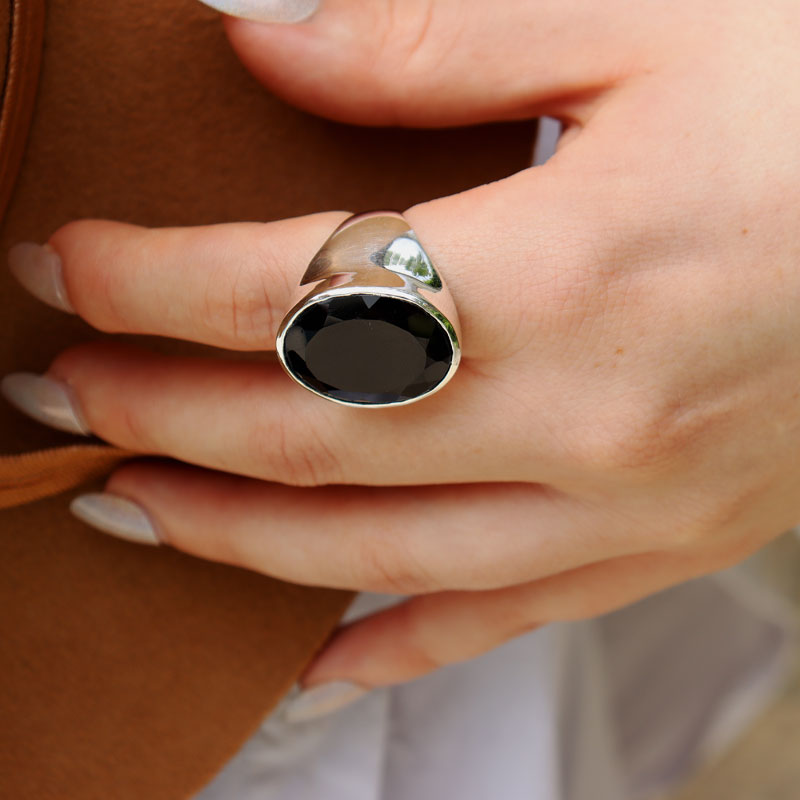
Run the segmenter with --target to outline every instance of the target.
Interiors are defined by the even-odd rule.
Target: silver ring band
[[[375,211],[348,217],[332,234],[312,260],[298,286],[299,297],[280,323],[275,346],[285,371],[304,388],[338,404],[360,407],[380,407],[410,404],[439,391],[453,376],[461,359],[459,318],[451,294],[403,215],[392,211]],[[316,283],[311,291],[302,288]]]

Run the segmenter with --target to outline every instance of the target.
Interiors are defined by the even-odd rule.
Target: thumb
[[[600,4],[589,0],[502,0],[502,4],[456,0],[409,0],[399,3],[382,0],[317,0],[318,10],[299,25],[263,25],[264,20],[293,21],[312,12],[315,0],[206,0],[211,5],[231,15],[224,20],[231,43],[243,62],[263,84],[292,104],[323,116],[351,123],[432,127],[575,113],[587,100],[638,69],[644,59],[652,57],[652,39],[658,39],[659,14],[650,7],[618,0]]]

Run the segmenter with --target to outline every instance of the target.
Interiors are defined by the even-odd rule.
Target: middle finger
[[[463,364],[457,379],[423,404],[367,410],[328,403],[289,380],[271,353],[272,362],[232,361],[156,354],[130,344],[100,341],[83,344],[67,349],[55,359],[45,377],[67,385],[77,411],[91,432],[116,445],[147,454],[171,456],[182,461],[219,470],[299,486],[339,483],[374,485],[405,485],[482,481],[530,480],[504,454],[503,414],[495,385]],[[21,375],[19,395],[41,378]]]

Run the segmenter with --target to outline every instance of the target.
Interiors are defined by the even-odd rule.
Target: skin
[[[326,403],[289,380],[278,365],[167,357],[118,343],[87,343],[59,354],[49,373],[71,383],[94,432],[111,443],[180,459],[185,465],[134,461],[116,470],[106,488],[141,503],[176,549],[300,583],[410,595],[402,604],[340,629],[303,676],[305,685],[344,679],[372,687],[400,682],[481,653],[540,625],[602,614],[673,584],[735,564],[800,521],[800,22],[795,0],[649,2],[574,0],[503,0],[502,5],[456,0],[326,1],[317,16],[299,26],[263,25],[225,17],[226,32],[243,63],[274,93],[315,114],[367,125],[444,126],[549,114],[567,126],[557,153],[547,164],[469,191],[409,208],[405,214],[450,286],[462,321],[463,360],[457,375],[443,391],[412,406],[365,411]],[[166,335],[240,350],[259,349],[274,337],[293,287],[309,260],[346,213],[337,211],[284,221],[152,230],[104,220],[75,220],[49,239],[62,258],[68,295],[80,315],[98,330]]]

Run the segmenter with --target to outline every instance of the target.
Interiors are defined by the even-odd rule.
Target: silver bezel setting
[[[295,382],[316,395],[339,405],[360,408],[382,408],[409,405],[429,397],[442,389],[453,378],[461,359],[461,350],[458,317],[451,297],[424,249],[402,216],[396,212],[370,212],[348,218],[337,228],[311,263],[298,288],[313,282],[316,286],[296,302],[281,322],[276,339],[276,350],[282,368]],[[309,308],[335,297],[370,295],[399,299],[417,306],[434,319],[447,335],[452,349],[452,359],[445,376],[431,389],[416,397],[391,402],[373,403],[356,402],[331,396],[308,384],[290,368],[284,355],[286,334],[301,314]],[[364,246],[353,247],[351,234],[348,249],[343,253],[337,250],[336,235],[360,223],[366,223]],[[393,236],[387,241],[370,236],[370,221],[393,228]],[[421,290],[433,293],[447,310],[447,314],[421,294]]]

